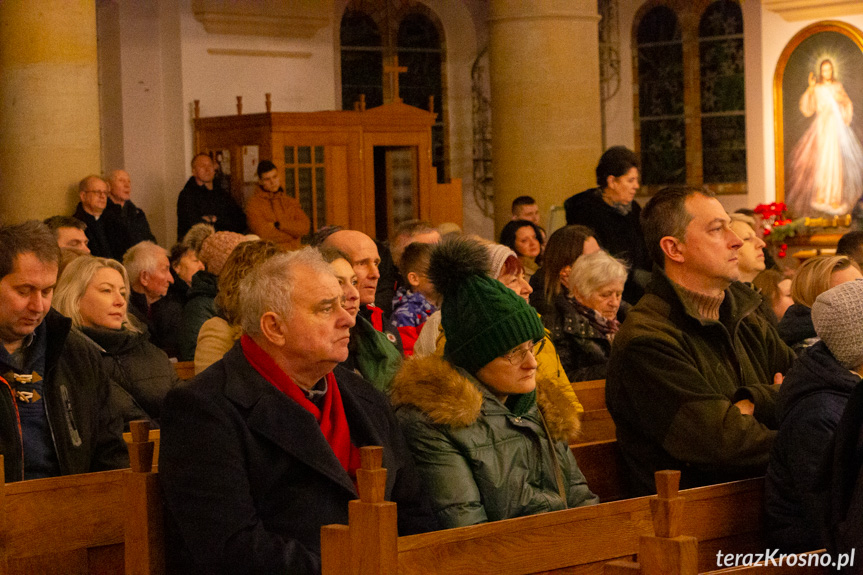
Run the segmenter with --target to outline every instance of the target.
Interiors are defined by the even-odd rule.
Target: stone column
[[[596,0],[492,0],[490,7],[490,73],[496,234],[511,219],[511,200],[521,195],[531,195],[538,201],[545,226],[551,205],[560,205],[569,196],[595,185],[594,170],[602,151],[598,49],[598,14]]]
[[[86,175],[100,172],[100,126],[97,66],[95,2],[91,0],[1,0],[0,5],[0,221],[11,223],[58,214],[71,214],[77,201],[77,182]]]

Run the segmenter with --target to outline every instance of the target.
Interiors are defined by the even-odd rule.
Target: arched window
[[[717,193],[746,193],[745,111],[743,39],[743,19],[739,0],[650,0],[640,9],[633,26],[633,44],[637,54],[634,73],[638,96],[635,113],[636,143],[642,164],[642,180],[648,194],[667,184],[683,184],[707,187]]]
[[[342,109],[352,109],[360,94],[365,94],[367,107],[379,106],[390,97],[388,79],[383,76],[382,67],[387,58],[397,54],[399,66],[407,67],[407,72],[399,75],[399,95],[406,104],[424,109],[429,109],[429,98],[434,97],[434,110],[438,115],[432,130],[433,165],[437,168],[439,183],[449,180],[446,139],[446,108],[444,79],[445,45],[440,24],[435,15],[423,4],[402,2],[395,0],[351,0],[342,18],[340,38],[341,48]]]
[[[680,184],[686,182],[686,142],[684,108],[683,45],[677,17],[671,9],[665,6],[657,6],[649,11],[643,18],[637,29],[638,79],[638,109],[642,171],[642,180],[646,185]]]
[[[703,174],[704,183],[721,183],[746,181],[744,62],[743,20],[741,8],[737,2],[730,0],[718,0],[709,6],[702,15],[699,27],[699,43],[701,94],[701,119]]]
[[[370,16],[362,12],[347,9],[343,16],[340,29],[341,53],[341,76],[343,109],[352,109],[355,101],[359,99],[360,94],[365,94],[367,107],[380,106],[383,102],[383,47],[381,35],[377,25]]]

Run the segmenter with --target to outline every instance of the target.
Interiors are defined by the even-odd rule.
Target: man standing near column
[[[126,232],[129,244],[123,250],[123,254],[130,247],[143,241],[156,242],[156,237],[152,234],[150,226],[144,211],[136,206],[131,199],[131,182],[129,174],[125,171],[119,169],[111,172],[108,178],[109,188],[109,196],[105,212],[106,216],[116,221]]]
[[[100,177],[93,174],[82,179],[79,183],[79,195],[80,201],[73,216],[86,224],[85,234],[89,240],[88,246],[93,256],[111,258],[121,261],[124,253],[128,246],[128,238],[125,232],[110,217],[106,217],[105,213],[109,191],[109,185]]]

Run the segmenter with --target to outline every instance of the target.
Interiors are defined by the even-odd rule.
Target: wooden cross
[[[396,54],[392,58],[392,64],[390,65],[384,64],[383,70],[384,74],[390,75],[390,79],[392,91],[392,101],[400,103],[403,101],[399,95],[399,74],[407,72],[409,68],[398,65],[398,58]]]

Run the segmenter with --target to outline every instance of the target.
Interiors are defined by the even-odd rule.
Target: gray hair
[[[124,255],[123,260],[123,264],[133,284],[138,282],[142,271],[154,272],[160,264],[160,256],[168,256],[168,251],[151,241],[142,241],[128,249]]]
[[[107,268],[115,270],[121,275],[125,287],[127,308],[124,315],[122,324],[123,328],[135,332],[139,331],[128,318],[128,304],[130,292],[129,278],[126,269],[117,260],[86,255],[81,255],[68,264],[61,275],[55,288],[52,306],[55,310],[71,319],[74,326],[79,327],[84,323],[80,311],[80,302],[95,274],[101,269]]]
[[[619,281],[625,282],[627,275],[627,265],[622,261],[601,250],[588,255],[581,255],[574,263],[570,273],[569,290],[581,296],[586,298],[599,289],[612,282]]]
[[[299,250],[274,255],[251,271],[240,283],[239,289],[240,293],[236,320],[245,333],[252,335],[261,334],[260,319],[266,312],[274,312],[284,319],[289,318],[292,312],[293,292],[298,274],[335,274],[316,248],[308,247]],[[303,333],[296,336],[303,337]]]

